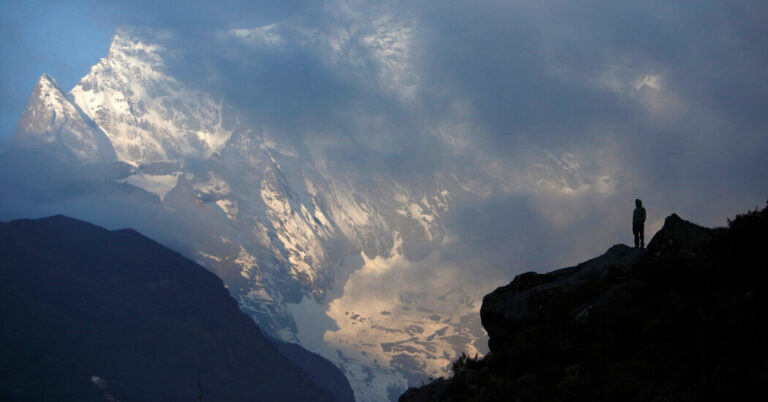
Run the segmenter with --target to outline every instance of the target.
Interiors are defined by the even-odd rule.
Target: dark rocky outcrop
[[[247,315],[241,313],[219,278],[191,261],[132,230],[109,231],[71,218],[57,216],[38,220],[19,220],[0,225],[0,400],[7,401],[319,401],[332,401],[332,396],[311,381],[306,373],[284,358]]]
[[[509,284],[499,288],[484,298],[481,313],[482,322],[488,333],[491,353],[481,359],[463,358],[454,363],[454,376],[405,392],[400,401],[647,401],[768,400],[768,331],[765,322],[768,317],[768,214],[768,207],[736,217],[727,228],[708,229],[686,221],[673,213],[645,250],[616,244],[603,255],[576,266],[541,274],[531,272],[519,275]]]

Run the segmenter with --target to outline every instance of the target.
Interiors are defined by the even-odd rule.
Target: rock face
[[[454,363],[454,377],[438,380],[419,389],[413,388],[400,397],[400,401],[496,401],[500,400],[543,401],[578,400],[602,401],[691,400],[766,400],[768,392],[764,386],[768,378],[767,326],[757,324],[768,318],[768,269],[764,251],[768,245],[768,212],[767,208],[738,216],[726,229],[707,229],[683,220],[675,214],[669,216],[646,250],[617,245],[610,248],[604,255],[578,265],[544,274],[525,273],[485,297],[481,311],[482,322],[488,333],[491,353],[482,359],[464,358]]]
[[[0,363],[0,399],[7,401],[77,400],[82,401],[122,400],[162,401],[333,400],[330,394],[312,382],[307,374],[282,355],[247,316],[239,311],[236,301],[228,294],[220,279],[202,267],[132,230],[109,231],[84,222],[60,216],[36,220],[20,220],[0,224]]]
[[[489,336],[489,347],[491,351],[498,350],[508,343],[514,340],[518,329],[528,323],[540,320],[551,303],[559,303],[558,297],[588,283],[604,280],[611,274],[611,268],[632,266],[642,254],[644,250],[619,244],[612,247],[603,255],[573,267],[565,268],[546,274],[539,274],[532,272],[521,274],[509,285],[501,287],[484,297],[481,309],[481,320]],[[601,293],[596,293],[572,305],[569,314],[575,317],[585,317],[593,310],[609,303],[613,295],[623,290],[621,285]]]

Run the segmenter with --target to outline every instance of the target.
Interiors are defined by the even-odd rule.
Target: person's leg
[[[634,238],[634,244],[635,248],[639,247],[639,234],[638,227],[637,223],[633,222],[633,227],[632,227]]]
[[[640,243],[640,247],[644,247],[644,223],[640,223],[639,226],[639,231]]]

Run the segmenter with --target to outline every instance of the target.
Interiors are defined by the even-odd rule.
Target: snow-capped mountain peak
[[[114,151],[109,141],[101,130],[75,105],[67,97],[53,78],[47,74],[43,74],[35,85],[24,112],[19,122],[14,140],[14,146],[21,148],[43,148],[65,160],[74,160],[82,164],[105,162],[115,158]]]
[[[187,87],[165,71],[165,57],[170,53],[162,43],[173,39],[173,34],[168,31],[131,28],[119,28],[113,38],[107,57],[100,60],[82,80],[71,91],[74,101],[107,135],[114,147],[118,159],[133,165],[138,165],[164,161],[178,161],[186,157],[206,158],[222,146],[232,132],[224,127],[221,103],[215,100],[208,94]]]
[[[43,73],[39,79],[36,85],[41,87],[41,89],[50,90],[54,89],[62,92],[59,85],[53,77],[46,73]]]

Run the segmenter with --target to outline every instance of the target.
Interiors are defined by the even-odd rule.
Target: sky
[[[768,4],[761,1],[730,2],[700,1],[666,2],[477,1],[411,2],[355,1],[189,1],[4,1],[0,5],[0,144],[7,146],[33,86],[42,73],[52,74],[65,89],[72,88],[105,53],[117,26],[130,25],[172,29],[199,52],[199,59],[180,60],[179,75],[188,72],[192,81],[210,69],[220,73],[200,85],[242,107],[258,110],[276,126],[294,132],[337,128],[365,146],[370,155],[339,154],[333,162],[339,167],[353,166],[362,172],[383,169],[414,182],[457,163],[486,183],[488,195],[485,205],[469,205],[452,216],[456,226],[466,226],[467,242],[484,247],[524,236],[516,224],[493,218],[511,210],[529,211],[524,218],[547,227],[570,244],[578,241],[578,232],[597,228],[606,242],[623,231],[623,217],[630,212],[636,196],[646,200],[651,228],[657,228],[672,211],[707,225],[723,224],[726,217],[763,204],[768,196],[768,114],[764,113],[768,98]],[[260,27],[281,21],[331,35],[336,27],[366,25],[393,28],[407,46],[398,62],[381,71],[374,71],[379,53],[347,48],[348,55],[362,54],[356,64],[329,64],[326,48],[305,43],[256,59],[246,51],[217,49],[215,42],[205,43],[211,31]],[[595,254],[593,248],[571,246],[579,257]],[[519,222],[520,212],[508,219]]]

